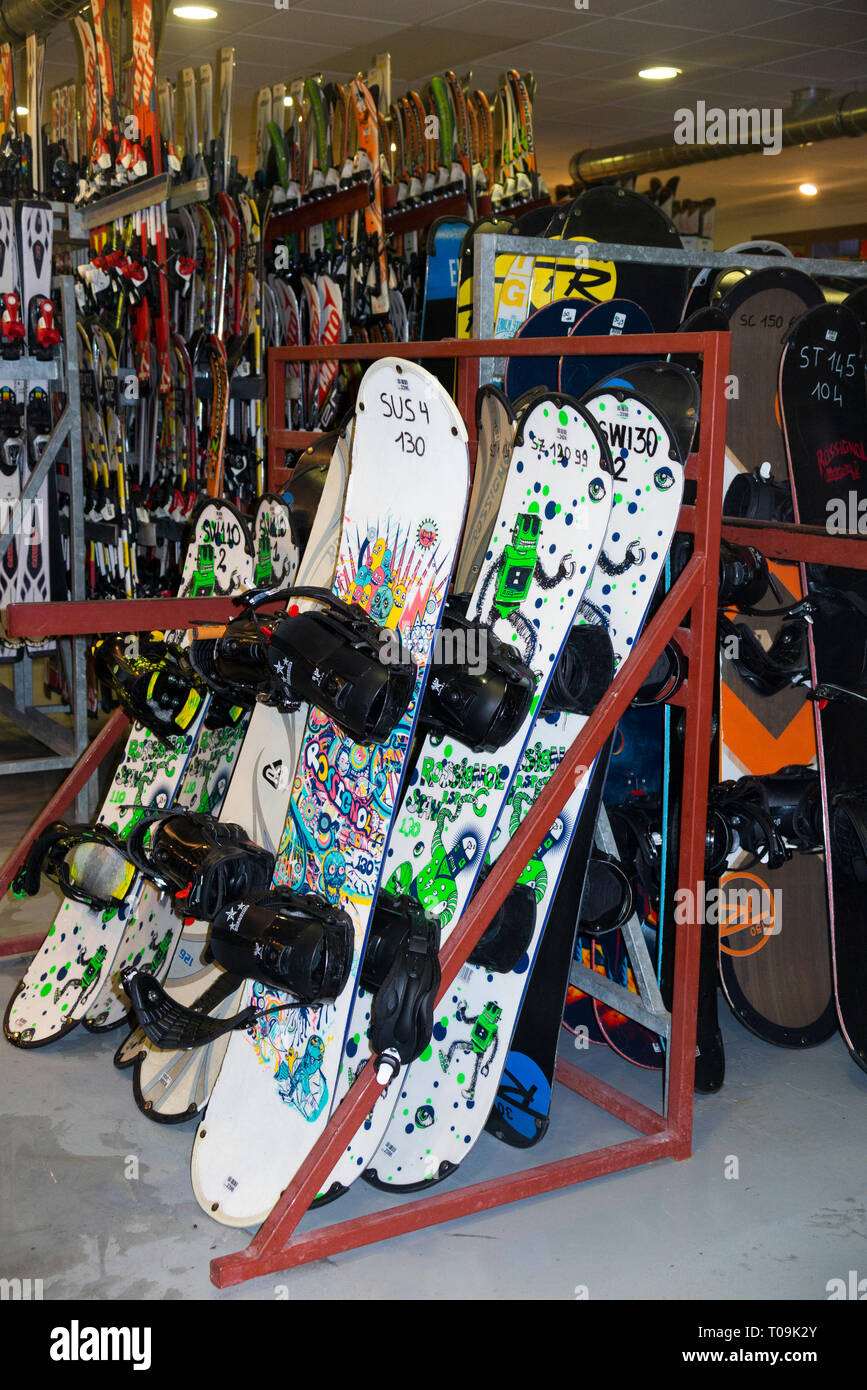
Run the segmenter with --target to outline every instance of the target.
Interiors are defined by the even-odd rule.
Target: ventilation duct
[[[669,133],[577,153],[570,159],[570,175],[577,184],[583,185],[628,175],[646,173],[758,152],[757,143],[686,144],[676,143],[673,130]],[[781,113],[780,134],[782,147],[802,145],[808,142],[860,136],[867,133],[867,92],[863,91],[836,96],[820,89],[806,88],[793,94],[792,104]]]
[[[83,8],[82,0],[0,0],[0,43],[9,43],[16,47],[21,46],[29,33],[44,37],[59,24],[70,19]]]

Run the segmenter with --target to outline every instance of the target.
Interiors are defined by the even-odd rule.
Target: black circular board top
[[[628,300],[618,297],[579,311],[579,315],[570,332],[570,336],[588,337],[593,336],[616,336],[653,333],[653,328],[649,316],[641,307]],[[634,354],[594,356],[562,356],[559,365],[559,384],[562,391],[578,398],[604,377],[612,376],[636,358]]]
[[[788,332],[780,365],[779,388],[784,437],[792,481],[797,520],[803,524],[825,526],[839,514],[841,531],[847,529],[849,492],[859,500],[867,497],[867,387],[865,383],[864,331],[857,316],[843,305],[823,304],[804,313]]]
[[[573,203],[563,229],[563,239],[585,238],[599,242],[638,246],[680,248],[683,244],[672,222],[662,210],[640,194],[607,186],[589,188]],[[674,332],[681,318],[688,284],[688,271],[682,267],[619,260],[616,264],[617,296],[634,301],[647,312],[656,332]]]
[[[535,356],[531,357],[513,357],[508,359],[504,377],[504,389],[508,398],[513,401],[535,387],[542,386],[552,391],[558,390],[558,357]],[[581,313],[586,302],[574,297],[556,300],[539,309],[522,324],[515,335],[515,339],[561,337],[567,336]]]

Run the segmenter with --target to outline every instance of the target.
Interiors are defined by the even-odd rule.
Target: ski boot
[[[410,660],[384,660],[383,632],[362,608],[339,600],[327,589],[303,587],[283,590],[263,589],[246,594],[241,602],[247,611],[229,624],[220,638],[194,640],[189,653],[191,665],[208,687],[219,694],[243,701],[249,708],[259,699],[284,711],[295,710],[305,700],[318,706],[357,743],[365,745],[385,742],[408,709],[415,682],[415,667]],[[307,597],[320,603],[326,610],[262,615],[258,610],[265,602]]]
[[[219,821],[210,815],[187,811],[169,810],[145,815],[130,833],[125,845],[125,853],[137,870],[171,896],[176,910],[184,916],[211,921],[233,904],[268,888],[274,871],[274,856],[251,841],[241,826]]]
[[[41,833],[32,846],[25,862],[13,879],[10,890],[15,897],[34,896],[39,892],[42,873],[60,887],[65,897],[78,901],[99,912],[115,909],[124,901],[134,877],[134,869],[126,857],[123,842],[105,825],[68,825],[62,822],[53,822]]]
[[[352,965],[354,934],[351,917],[318,895],[297,893],[282,887],[269,892],[259,892],[222,910],[214,919],[205,958],[221,966],[239,985],[246,979],[261,983],[266,989],[289,993],[292,999],[261,1010],[252,1004],[230,1019],[214,1019],[200,1009],[181,1006],[156,981],[150,972],[133,967],[122,971],[121,979],[143,1031],[157,1047],[175,1050],[204,1046],[231,1030],[247,1028],[264,1016],[290,1008],[318,1005],[337,998],[346,986]]]

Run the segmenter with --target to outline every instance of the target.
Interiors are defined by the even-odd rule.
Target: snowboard
[[[137,874],[122,904],[102,912],[67,898],[9,1003],[3,1025],[9,1040],[19,1047],[40,1046],[62,1037],[86,1017],[112,966],[119,946],[137,909],[144,882]],[[136,722],[97,819],[125,839],[148,808],[166,809],[176,797],[207,712],[208,700],[203,700],[185,729],[165,742]],[[250,586],[252,557],[246,522],[228,505],[207,500],[200,507],[193,521],[193,532],[185,560],[180,596],[205,593],[230,595]]]
[[[599,335],[616,336],[653,333],[653,326],[646,312],[631,301],[617,297],[598,305],[594,305],[583,312],[570,330],[570,336],[588,337]],[[559,363],[559,388],[581,397],[601,380],[615,377],[619,370],[635,360],[634,354],[627,356],[563,356]]]
[[[285,821],[286,807],[306,718],[305,708],[286,715],[260,702],[254,707],[221,813],[223,821],[242,825],[253,841],[276,855]],[[135,1064],[133,1087],[136,1104],[149,1118],[162,1123],[177,1123],[199,1112],[206,1105],[230,1040],[227,1033],[206,1047],[176,1052],[154,1047],[138,1027],[115,1054],[115,1065],[122,1068]],[[173,998],[185,1006],[195,1005],[218,1019],[237,1013],[243,984],[203,957],[208,935],[208,923],[187,919],[163,984]],[[348,433],[332,440],[332,457],[321,483],[320,502],[314,513],[297,575],[297,585],[329,587],[333,579],[347,477],[349,444]],[[313,506],[307,489],[303,489],[308,508]]]
[[[456,408],[431,375],[415,365],[384,357],[366,370],[360,389],[333,592],[377,613],[410,649],[417,672],[411,703],[384,745],[365,748],[355,744],[322,711],[310,707],[273,883],[323,895],[349,912],[356,932],[350,979],[338,1000],[264,1015],[260,1024],[233,1034],[192,1153],[193,1188],[201,1207],[225,1225],[246,1225],[263,1220],[309,1151],[328,1119],[372,907],[429,666],[429,657],[451,577],[467,499],[469,472],[466,430]],[[248,982],[243,1001],[264,1011],[284,1001],[279,992]]]
[[[818,607],[809,634],[810,662],[816,696],[816,727],[829,893],[833,989],[841,1032],[854,1061],[867,1071],[867,954],[863,926],[863,813],[865,784],[864,721],[867,582],[863,571],[808,565],[802,567],[808,594]],[[843,306],[827,304],[810,309],[788,330],[780,364],[778,391],[796,522],[838,531],[858,531],[857,518],[867,496],[867,399],[864,334],[859,319]]]
[[[738,852],[730,861],[720,886],[729,892],[745,888],[779,894],[782,914],[773,932],[754,931],[751,919],[724,925],[719,934],[719,970],[723,991],[736,1017],[755,1034],[775,1044],[799,1047],[824,1040],[834,1028],[825,869],[818,855],[796,854],[776,870],[760,864],[745,869],[750,857]],[[788,479],[784,441],[776,409],[781,341],[803,312],[823,304],[821,292],[813,281],[782,258],[780,267],[754,272],[740,279],[717,305],[729,322],[731,337],[731,374],[739,388],[728,402],[724,503],[739,473],[751,473],[767,462],[775,482]],[[767,697],[742,678],[723,641],[720,664],[719,780],[772,773],[788,765],[816,766],[817,748],[813,711],[801,688],[793,685]],[[779,605],[799,601],[804,594],[799,566],[773,560],[768,563],[779,590]],[[730,614],[738,625],[744,624],[767,651],[778,637],[786,619]],[[779,606],[770,595],[763,606]]]
[[[131,1005],[120,981],[121,970],[137,966],[161,978],[172,958],[182,925],[169,900],[153,883],[146,883],[137,910],[128,922],[111,971],[99,992],[94,996],[82,1024],[91,1032],[106,1031],[124,1025]],[[249,722],[244,718],[223,728],[200,730],[175,800],[178,809],[217,816],[222,806],[232,777],[232,771]],[[298,552],[292,535],[291,516],[283,500],[267,495],[260,500],[252,524],[252,549],[254,557],[254,587],[271,584],[277,589],[291,583],[297,568]]]
[[[453,736],[430,732],[419,750],[386,856],[385,890],[412,896],[425,911],[436,914],[443,940],[456,923],[478,880],[489,842],[559,654],[601,545],[611,492],[607,450],[591,422],[569,399],[540,393],[519,415],[511,450],[511,463],[467,610],[470,620],[496,624],[495,633],[512,631],[512,640],[537,677],[537,687],[529,713],[507,743],[493,752],[474,751]],[[319,1195],[325,1201],[338,1196],[363,1172],[387,1127],[397,1099],[418,1075],[418,1084],[428,1088],[431,1047],[394,1077],[375,1105],[363,1129],[355,1135]],[[372,999],[360,990],[353,1010],[340,1084],[344,1093],[371,1057],[367,1037]]]
[[[616,670],[630,655],[664,566],[678,516],[683,487],[683,468],[673,430],[637,393],[607,385],[585,397],[585,403],[606,433],[617,468],[617,492],[603,552],[585,596],[585,620],[601,622],[613,639]],[[480,1077],[485,1076],[478,1116],[458,1113],[464,1125],[463,1143],[472,1145],[490,1115],[489,1129],[499,1138],[526,1147],[545,1133],[559,1032],[574,947],[578,913],[611,747],[609,739],[594,769],[590,769],[565,809],[580,825],[581,845],[569,867],[568,887],[553,916],[549,940],[545,922],[559,885],[549,879],[539,903],[536,949],[542,943],[540,976],[535,983],[535,968],[513,993],[511,1008],[505,1012],[501,1055],[484,1062],[474,1085],[463,1089],[463,1099],[475,1101]],[[567,725],[562,740],[567,748],[586,721],[586,717],[572,714],[560,717]],[[513,977],[494,981],[492,977],[483,983],[501,990]],[[475,968],[477,994],[482,983]],[[498,1087],[503,1076],[506,1082],[499,1096]],[[520,1024],[525,1005],[528,1019]]]

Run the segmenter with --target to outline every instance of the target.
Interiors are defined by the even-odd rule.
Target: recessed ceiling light
[[[294,103],[293,96],[284,96],[284,107],[291,108]]]
[[[391,142],[390,147],[391,152],[396,152],[397,150],[397,146],[395,142]]]
[[[818,195],[818,189],[816,185],[810,182],[806,182],[799,185],[799,192],[804,196],[810,197]]]
[[[27,116],[29,113],[29,107],[22,105],[16,105],[16,114],[20,116]]]
[[[200,5],[181,5],[173,8],[172,14],[179,19],[202,21],[212,20],[218,17],[218,12],[212,8]]]
[[[664,81],[673,79],[680,75],[683,70],[670,66],[657,66],[639,70],[638,76],[643,79],[653,81]]]

